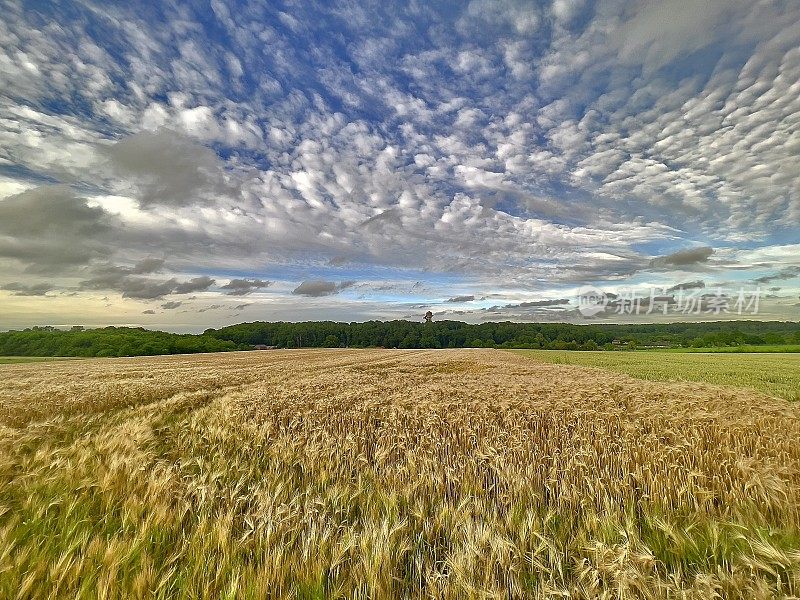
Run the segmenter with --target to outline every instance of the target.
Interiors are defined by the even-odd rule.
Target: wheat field
[[[508,352],[488,350],[416,351],[321,349],[0,365],[0,598],[790,598],[800,593],[800,405],[743,389],[634,380],[623,374],[569,365],[548,364]]]

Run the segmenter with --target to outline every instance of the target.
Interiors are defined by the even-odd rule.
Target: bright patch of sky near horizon
[[[443,317],[464,319],[569,320],[577,316],[571,299],[582,285],[614,291],[692,284],[694,289],[762,287],[765,318],[800,319],[800,4],[792,0],[579,0],[374,3],[370,2],[20,2],[0,1],[0,329],[45,324],[131,324],[190,331],[245,320],[419,318],[429,308]]]

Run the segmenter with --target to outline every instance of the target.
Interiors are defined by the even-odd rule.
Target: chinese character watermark
[[[605,315],[707,315],[714,318],[723,315],[758,315],[762,292],[761,288],[749,289],[741,288],[733,294],[727,293],[720,286],[712,291],[706,289],[688,290],[681,288],[667,290],[653,287],[647,296],[640,291],[623,290],[619,294],[601,291],[596,288],[583,288],[578,291],[577,302],[577,311],[586,318]]]

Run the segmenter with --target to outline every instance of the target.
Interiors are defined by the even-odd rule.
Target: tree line
[[[282,348],[317,347],[449,348],[484,347],[572,350],[589,350],[646,347],[711,347],[768,344],[779,345],[800,343],[800,323],[741,321],[655,324],[612,324],[582,325],[562,323],[532,323],[494,322],[471,324],[458,321],[423,323],[402,321],[370,321],[361,323],[315,322],[288,323],[284,322],[262,322],[244,323],[222,328],[205,330],[205,335],[244,345],[264,345]]]
[[[322,347],[449,348],[476,347],[549,349],[560,350],[611,350],[656,347],[719,347],[768,344],[773,345],[800,344],[800,323],[743,321],[649,324],[611,324],[581,325],[561,323],[529,323],[495,322],[476,324],[453,321],[423,323],[402,321],[334,322],[262,322],[244,323],[218,329],[208,329],[202,334],[177,334],[140,328],[108,327],[98,329],[39,327],[0,333],[0,356],[63,356],[108,357],[249,350],[259,345],[281,348]]]
[[[0,356],[53,356],[110,357],[215,352],[235,350],[240,348],[233,342],[205,335],[178,334],[149,330],[142,328],[110,327],[95,329],[84,329],[80,327],[64,330],[47,326],[0,333]]]

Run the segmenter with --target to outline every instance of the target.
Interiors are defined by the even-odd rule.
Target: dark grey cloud
[[[173,293],[180,294],[188,294],[206,290],[210,287],[215,284],[215,280],[207,276],[200,276],[177,284],[174,289]]]
[[[257,279],[232,279],[226,284],[220,287],[225,290],[227,295],[236,296],[244,296],[258,289],[262,289],[271,285],[273,282]]]
[[[705,288],[705,282],[701,280],[694,280],[696,281],[683,282],[670,287],[665,292],[669,293],[681,290],[685,290],[700,289]]]
[[[121,292],[123,297],[137,299],[154,299],[163,297],[173,292],[178,281],[173,278],[166,281],[140,277],[124,277],[120,282],[117,291]]]
[[[790,266],[772,275],[763,276],[755,279],[753,281],[758,284],[767,284],[776,281],[790,280],[800,276],[800,266]]]
[[[151,315],[156,314],[156,311],[152,309],[149,309],[145,310],[141,313],[144,314]]]
[[[714,249],[710,247],[697,247],[683,250],[667,255],[655,258],[650,261],[650,266],[659,268],[670,267],[684,267],[706,262],[714,253]]]
[[[16,282],[0,285],[0,289],[6,291],[11,291],[13,296],[44,296],[49,291],[53,289],[52,285],[48,283],[26,284]]]
[[[123,297],[137,299],[154,299],[161,298],[170,294],[186,294],[207,289],[214,284],[214,280],[206,276],[195,278],[182,282],[173,277],[166,280],[133,275],[133,268],[114,266],[106,266],[96,268],[92,277],[79,283],[82,289],[103,290],[114,290],[121,293]]]
[[[570,299],[551,299],[547,300],[543,300],[524,302],[506,305],[502,308],[531,308],[554,307],[562,306],[570,303]]]
[[[67,185],[53,185],[35,188],[7,198],[0,201],[0,257],[19,260],[31,272],[51,273],[58,272],[67,267],[89,263],[92,259],[101,258],[111,253],[108,240],[111,229],[112,218],[101,209],[87,205],[86,200],[76,196]]]
[[[173,131],[161,130],[156,132],[144,132],[123,139],[105,149],[112,166],[120,175],[133,181],[139,188],[138,198],[143,207],[155,205],[180,206],[212,203],[216,195],[230,193],[233,189],[227,185],[220,160],[214,151]]]
[[[292,294],[310,297],[321,297],[336,294],[345,289],[354,285],[355,281],[346,281],[338,283],[332,281],[320,280],[307,280],[302,282],[299,286],[292,291]]]
[[[565,298],[558,299],[548,299],[507,304],[505,305],[496,305],[472,311],[475,314],[485,314],[498,315],[503,314],[505,318],[514,319],[529,320],[541,317],[543,321],[551,319],[553,314],[564,314],[565,305],[570,304],[570,300]],[[517,310],[520,312],[507,312],[510,310]]]
[[[161,305],[161,308],[168,310],[170,310],[175,309],[179,307],[184,303],[181,301],[169,301]]]
[[[88,206],[85,200],[75,196],[67,185],[53,185],[35,188],[7,198],[0,202],[0,231],[18,236],[42,236],[50,234],[57,234],[65,230],[91,237],[106,227],[101,223],[106,214],[101,209]]]
[[[165,261],[164,259],[154,258],[146,258],[137,262],[130,270],[131,273],[136,274],[148,274],[158,272],[163,268]]]
[[[203,313],[209,311],[219,310],[219,309],[223,308],[223,306],[219,304],[213,304],[200,309],[196,312],[201,313]]]
[[[452,297],[446,300],[446,302],[451,303],[457,303],[470,302],[475,300],[475,295],[461,295],[459,296]]]

